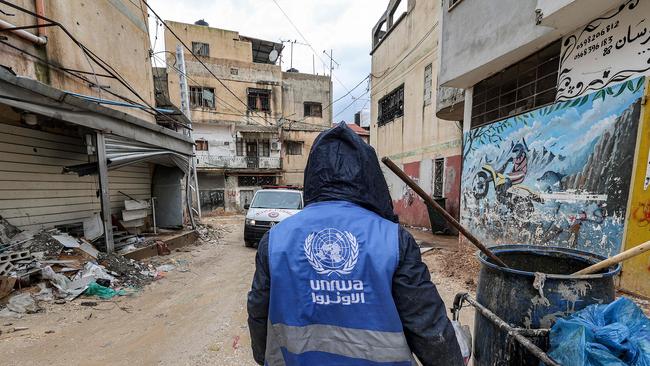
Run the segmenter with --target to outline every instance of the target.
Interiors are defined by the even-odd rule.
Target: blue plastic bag
[[[608,305],[591,305],[565,319],[559,319],[551,329],[550,338],[551,345],[549,355],[564,366],[650,366],[650,321],[632,301],[626,298],[621,298]]]

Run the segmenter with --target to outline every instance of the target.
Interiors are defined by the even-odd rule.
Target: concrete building
[[[380,157],[388,156],[399,165],[430,194],[446,199],[446,209],[454,215],[458,215],[459,203],[461,132],[459,123],[441,120],[435,116],[436,88],[439,50],[438,39],[440,28],[438,19],[441,11],[439,1],[423,1],[391,0],[386,11],[373,30],[371,97],[370,141]],[[386,175],[396,211],[403,223],[420,227],[431,227],[428,210],[424,202],[391,173],[387,171]]]
[[[302,185],[302,175],[311,144],[319,132],[329,127],[331,119],[331,82],[329,77],[282,71],[277,60],[282,51],[282,44],[243,36],[237,32],[209,27],[207,23],[189,24],[167,21],[168,26],[191,48],[198,59],[185,50],[186,73],[188,80],[191,115],[196,143],[202,206],[207,212],[221,208],[230,211],[241,210],[246,203],[250,203],[255,191],[265,185]],[[157,71],[158,76],[167,80],[167,95],[172,104],[180,106],[179,74],[175,67],[175,53],[178,42],[168,29],[165,34],[166,61],[168,65],[166,71]]]
[[[175,124],[184,121],[155,109],[152,72],[149,60],[149,39],[145,6],[139,1],[107,1],[87,3],[70,1],[17,0],[11,5],[0,5],[0,28],[4,29],[0,42],[0,216],[21,229],[37,229],[84,222],[100,216],[105,246],[110,250],[118,240],[113,238],[113,223],[123,219],[124,201],[132,199],[150,202],[151,196],[158,196],[158,226],[179,227],[184,225],[181,180],[192,152],[192,141],[184,135],[157,125],[156,118],[166,119]],[[128,228],[144,230],[151,226],[151,211],[149,205],[140,219]],[[124,221],[117,226],[129,225]]]
[[[650,14],[650,2],[635,0],[507,0],[496,2],[446,0],[442,10],[441,54],[439,77],[440,90],[436,108],[440,117],[458,116],[459,110],[463,110],[464,129],[461,219],[475,234],[489,244],[526,243],[569,247],[610,256],[650,240],[647,228],[650,197],[647,174],[650,118],[645,102],[648,94],[646,78],[650,70],[647,54],[650,40],[646,15]],[[650,296],[650,255],[646,254],[627,262],[623,267],[622,288]]]

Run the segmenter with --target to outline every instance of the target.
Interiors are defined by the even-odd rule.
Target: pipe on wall
[[[47,42],[47,38],[41,36],[37,36],[33,34],[22,29],[17,30],[11,30],[10,32],[23,39],[33,43],[37,45],[45,45]],[[0,19],[0,29],[6,29],[15,28],[16,26],[10,23]]]
[[[37,24],[40,26],[37,28],[37,32],[38,36],[43,37],[47,37],[47,27],[43,26],[48,23],[43,19],[37,17]],[[45,16],[45,7],[44,0],[35,0],[35,13],[40,16],[43,17]]]

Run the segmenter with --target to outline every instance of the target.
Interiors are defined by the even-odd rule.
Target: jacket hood
[[[314,142],[308,160],[304,176],[304,197],[306,205],[318,202],[329,201],[347,201],[356,204],[374,212],[386,219],[397,222],[387,184],[381,170],[375,150],[365,142],[343,122],[335,127],[321,133]]]

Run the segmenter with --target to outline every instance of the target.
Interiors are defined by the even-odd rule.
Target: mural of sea
[[[470,130],[464,134],[462,186],[461,220],[473,233],[490,245],[507,244],[530,244],[569,247],[608,256],[618,253],[621,247],[643,94],[644,77],[621,83],[585,96],[548,106],[514,117]]]

